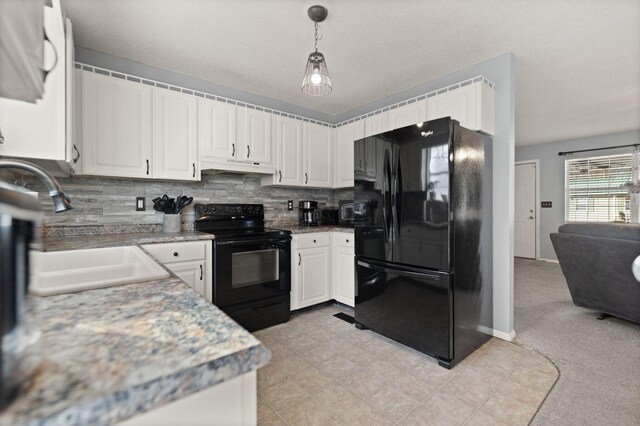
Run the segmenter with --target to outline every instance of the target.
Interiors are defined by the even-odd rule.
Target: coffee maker
[[[318,205],[317,201],[299,201],[299,209],[300,225],[311,226],[315,226],[319,225],[320,219],[320,212],[318,209]]]

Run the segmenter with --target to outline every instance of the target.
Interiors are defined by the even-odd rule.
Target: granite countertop
[[[124,233],[117,233],[101,235],[83,235],[61,236],[46,236],[41,238],[42,251],[56,251],[97,248],[134,245],[150,244],[155,243],[180,242],[206,240],[213,240],[215,235],[197,231],[183,231],[178,233],[150,232]]]
[[[37,316],[41,326],[42,363],[36,375],[26,383],[17,399],[0,414],[0,425],[25,425],[76,424],[108,425],[147,411],[264,366],[269,362],[271,355],[261,342],[172,274],[166,279],[41,298],[32,296],[27,299],[27,310]],[[148,233],[69,237],[48,237],[43,239],[46,250],[63,250],[174,241],[189,241],[213,238],[210,234],[183,232],[179,234]]]
[[[309,226],[293,225],[295,226],[284,226],[280,228],[290,230],[294,234],[310,233],[323,232],[337,232],[354,233],[354,228],[349,226],[331,225]]]

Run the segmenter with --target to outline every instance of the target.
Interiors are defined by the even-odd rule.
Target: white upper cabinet
[[[495,131],[495,97],[494,90],[481,80],[428,98],[427,99],[428,120],[449,116],[460,122],[461,126],[474,130],[481,131],[492,136]]]
[[[276,119],[276,146],[276,173],[274,176],[274,184],[285,185],[300,185],[303,181],[303,142],[303,130],[302,121],[286,117],[277,116]]]
[[[427,120],[426,108],[426,104],[424,100],[414,102],[395,108],[388,111],[389,130],[404,127],[423,122]]]
[[[153,111],[154,115],[153,154],[154,165],[152,177],[157,178],[183,180],[200,180],[200,175],[197,158],[197,99],[193,96],[162,88],[154,88],[154,104]]]
[[[95,73],[83,71],[82,76],[82,170],[84,174],[128,177],[149,178],[153,177],[152,162],[153,128],[152,124],[153,96],[153,87],[147,85]]]
[[[336,129],[335,158],[335,188],[354,187],[354,141],[364,137],[365,123],[362,119],[353,123],[341,126]],[[360,159],[358,157],[358,165]]]
[[[44,50],[45,67],[54,67],[47,75],[44,84],[44,93],[42,98],[33,103],[10,99],[0,98],[0,131],[4,139],[0,144],[0,156],[9,156],[59,161],[61,163],[73,161],[73,146],[67,147],[67,142],[74,143],[66,136],[67,119],[71,119],[71,110],[72,100],[67,98],[68,82],[73,82],[73,43],[70,24],[62,17],[59,1],[53,1],[53,7],[44,7],[44,30],[54,48]],[[67,32],[65,36],[65,23]]]
[[[328,127],[316,124],[304,122],[303,125],[303,151],[304,159],[303,163],[304,173],[304,186],[331,188],[333,179],[332,172],[332,129]]]
[[[230,160],[235,159],[238,149],[236,136],[237,132],[236,105],[205,98],[198,98],[198,132],[200,156],[223,160]]]
[[[364,119],[364,137],[367,137],[379,134],[390,130],[389,121],[389,112],[385,111]]]
[[[272,163],[272,131],[271,127],[272,117],[270,113],[245,107],[238,107],[238,140],[241,141],[238,151],[237,160],[256,164],[265,165]]]

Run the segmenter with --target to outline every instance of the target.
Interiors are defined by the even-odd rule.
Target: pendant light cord
[[[314,26],[315,28],[315,51],[317,54],[318,50],[317,48],[318,38],[318,22],[316,21]]]

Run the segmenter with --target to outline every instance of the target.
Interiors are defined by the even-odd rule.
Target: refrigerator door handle
[[[384,266],[371,262],[366,262],[361,260],[357,260],[357,265],[371,269],[377,270],[379,271],[392,273],[404,276],[413,277],[423,279],[428,279],[436,281],[440,281],[440,276],[435,274],[426,273],[420,272],[414,272],[401,268],[396,268],[388,266]]]
[[[389,150],[385,149],[384,157],[383,176],[383,207],[382,211],[383,215],[383,225],[385,236],[385,241],[389,244],[391,239],[392,215],[390,211],[391,205],[390,193],[391,189],[391,177],[392,179],[391,171]]]
[[[394,163],[393,172],[392,195],[392,215],[393,213],[392,222],[393,232],[395,241],[399,241],[400,237],[399,232],[399,218],[401,211],[400,200],[401,202],[401,197],[399,194],[399,182],[400,160],[400,155],[399,150],[396,146],[394,149]]]

